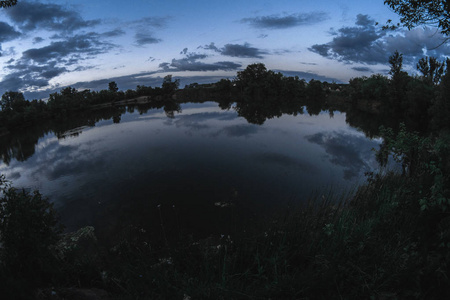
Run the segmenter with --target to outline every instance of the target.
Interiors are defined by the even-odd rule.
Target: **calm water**
[[[332,188],[338,192],[353,188],[364,179],[364,172],[377,168],[372,148],[378,148],[379,140],[369,140],[364,134],[346,124],[344,113],[335,112],[332,118],[327,111],[314,116],[306,114],[288,115],[266,120],[263,125],[250,124],[234,110],[221,110],[215,101],[199,104],[182,104],[180,112],[169,112],[159,109],[137,112],[125,111],[121,116],[74,128],[67,128],[57,134],[49,130],[30,138],[25,152],[20,140],[2,152],[4,161],[0,163],[0,171],[17,186],[39,190],[49,197],[61,214],[62,221],[70,231],[86,225],[94,225],[98,234],[112,236],[123,233],[126,228],[139,228],[144,232],[160,231],[162,222],[170,232],[184,231],[203,235],[229,232],[238,227],[250,224],[256,219],[287,208],[291,204],[305,201],[312,193]]]

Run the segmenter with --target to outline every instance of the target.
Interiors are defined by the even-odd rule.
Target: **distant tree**
[[[283,83],[283,76],[280,72],[276,73],[271,70],[268,70],[264,64],[260,63],[255,63],[247,66],[245,70],[238,72],[236,78],[234,82],[239,90],[247,97],[260,100],[261,98],[265,98],[273,96],[278,96],[282,89]]]
[[[437,85],[440,82],[442,74],[444,73],[445,64],[443,61],[442,63],[437,60],[437,58],[433,57],[424,57],[426,58],[421,58],[418,63],[417,66],[418,71],[421,72],[423,77],[425,81],[431,84]]]
[[[437,98],[430,109],[431,121],[431,125],[433,129],[438,130],[443,130],[450,131],[450,76],[450,59],[447,57],[446,65],[446,69],[443,76],[442,76],[440,84],[438,88],[439,93]]]
[[[403,55],[396,51],[393,55],[389,57],[389,63],[391,66],[389,73],[392,76],[390,94],[391,92],[391,99],[393,102],[395,111],[399,112],[406,105],[406,101],[405,97],[406,93],[406,89],[410,78],[407,72],[402,71],[403,63]]]
[[[232,87],[232,82],[228,79],[222,79],[215,84],[216,89],[221,90],[229,91]]]
[[[114,92],[114,93],[118,91],[118,87],[116,83],[117,82],[111,81],[113,82],[109,82],[108,87],[109,91]]]
[[[128,99],[132,99],[137,97],[137,92],[135,90],[129,89],[127,90],[126,90],[125,94],[125,98]]]
[[[14,110],[19,110],[25,105],[26,101],[22,93],[19,92],[9,91],[3,94],[0,102],[0,106],[3,111]]]
[[[254,63],[256,64],[251,64],[247,66],[245,70],[237,72],[237,83],[241,85],[246,84],[247,84],[259,81],[263,79],[267,76],[268,71],[265,65],[261,63]]]
[[[197,83],[192,83],[188,85],[185,85],[185,89],[194,89],[199,88],[199,84]]]
[[[168,96],[171,95],[178,89],[179,85],[179,79],[178,79],[174,81],[172,79],[172,75],[168,75],[164,77],[162,85],[163,94]]]
[[[398,76],[400,75],[402,71],[403,61],[403,55],[401,54],[397,51],[395,51],[393,55],[389,57],[389,63],[391,66],[391,70],[390,68],[389,74],[393,76]]]
[[[400,16],[400,22],[409,29],[422,25],[432,25],[438,27],[444,35],[450,36],[450,16],[449,12],[450,8],[450,1],[446,0],[385,0],[384,4],[388,5],[392,10]]]
[[[182,112],[180,104],[170,100],[164,102],[164,106],[163,108],[165,113],[167,117],[173,119],[175,116],[175,112],[180,113]]]
[[[325,92],[324,89],[323,84],[320,80],[311,79],[308,84],[306,88],[306,92],[309,100],[315,100],[317,101],[324,100],[325,96]]]
[[[137,95],[140,96],[150,96],[154,95],[154,89],[150,86],[141,85],[137,85],[136,90],[135,90]]]
[[[5,8],[13,6],[17,4],[17,0],[6,0],[4,1],[0,1],[0,7]]]

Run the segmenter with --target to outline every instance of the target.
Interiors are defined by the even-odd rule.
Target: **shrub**
[[[38,191],[28,192],[26,190],[13,188],[5,179],[3,175],[0,175],[0,248],[0,294],[6,299],[28,298],[36,287],[49,283],[57,267],[57,262],[53,252],[52,247],[56,242],[62,229],[58,222],[53,206]]]

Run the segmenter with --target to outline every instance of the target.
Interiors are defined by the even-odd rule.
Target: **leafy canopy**
[[[432,25],[438,27],[444,35],[450,36],[450,16],[449,11],[450,5],[450,1],[446,0],[385,0],[384,4],[388,5],[392,10],[400,16],[400,20],[403,25],[410,29],[420,25]]]
[[[17,0],[7,0],[5,1],[0,1],[0,7],[5,8],[13,6],[17,4]]]

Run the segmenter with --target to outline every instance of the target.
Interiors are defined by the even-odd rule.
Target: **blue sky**
[[[397,16],[380,0],[305,1],[301,0],[256,1],[250,0],[207,1],[203,0],[180,1],[176,0],[79,0],[27,1],[19,0],[18,6],[0,10],[0,95],[9,90],[24,92],[27,99],[42,98],[68,85],[81,89],[106,89],[109,81],[116,81],[120,90],[133,89],[138,85],[160,86],[165,75],[170,74],[182,80],[180,84],[213,82],[223,78],[232,78],[249,64],[262,62],[270,69],[292,76],[296,75],[307,80],[315,79],[347,83],[350,78],[378,73],[386,74],[389,68],[387,58],[396,50],[404,54],[405,68],[412,72],[418,59],[424,55],[435,56],[442,60],[450,53],[450,46],[444,45],[435,49],[444,39],[434,28],[418,28],[411,30],[384,31],[380,28],[389,19],[398,20]]]

